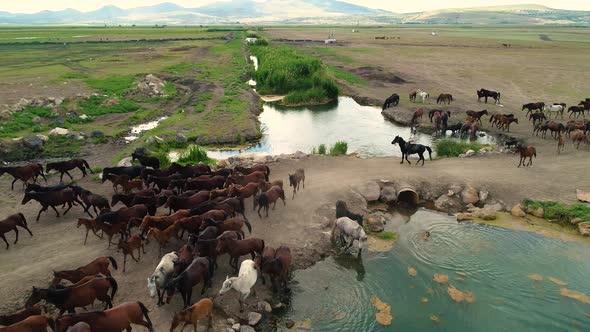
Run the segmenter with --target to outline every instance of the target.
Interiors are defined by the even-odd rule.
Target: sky
[[[528,3],[533,3],[543,5],[554,8],[580,10],[590,10],[590,0],[494,0],[422,0],[402,1],[380,0],[344,0],[344,1],[373,8],[383,9],[398,13],[432,10],[436,9],[487,6],[495,6]],[[91,11],[110,4],[123,8],[130,8],[158,4],[167,0],[129,0],[122,1],[100,0],[79,0],[75,1],[69,0],[0,0],[0,11],[20,13],[32,13],[44,10],[62,10],[67,8],[71,8],[83,11]],[[198,7],[210,3],[215,2],[220,0],[168,0],[184,7]]]

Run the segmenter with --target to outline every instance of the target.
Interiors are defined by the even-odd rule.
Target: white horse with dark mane
[[[169,279],[172,275],[174,271],[174,264],[178,259],[178,255],[174,251],[163,256],[156,268],[152,274],[148,279],[147,277],[148,288],[150,292],[150,296],[153,298],[157,293],[158,299],[158,305],[164,304],[162,297],[163,297],[164,293],[163,291]]]
[[[341,243],[347,243],[349,239],[350,242],[345,249],[346,250],[350,248],[353,244],[356,239],[358,242],[359,251],[361,251],[364,243],[367,241],[367,236],[363,228],[355,221],[347,217],[342,217],[337,219],[332,230],[332,240],[334,240],[337,232],[340,237]]]
[[[552,105],[547,105],[544,107],[544,111],[548,112],[550,118],[551,116],[551,114],[555,114],[555,118],[557,118],[557,114],[561,114],[561,118],[563,118],[563,114],[565,110],[565,107],[562,105],[558,104],[554,104]]]
[[[244,260],[240,266],[238,277],[232,277],[230,278],[226,276],[226,279],[223,284],[219,292],[219,296],[227,292],[232,289],[236,290],[240,295],[239,301],[240,307],[240,312],[243,312],[243,306],[246,299],[249,295],[253,286],[256,282],[258,277],[258,273],[254,261],[250,260]]]
[[[424,91],[418,90],[417,92],[417,96],[416,96],[419,101],[420,99],[422,103],[425,103],[429,98],[429,93]]]

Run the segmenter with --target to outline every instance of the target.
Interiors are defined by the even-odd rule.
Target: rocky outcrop
[[[389,204],[390,204],[395,202],[397,198],[397,192],[395,187],[394,184],[389,182],[384,184],[381,190],[379,200],[384,203]]]
[[[373,202],[378,200],[379,199],[381,190],[378,184],[374,181],[369,181],[365,183],[356,187],[355,190],[361,195],[369,202]]]
[[[536,217],[540,218],[544,218],[544,209],[541,207],[540,207],[536,209],[529,207],[527,207],[527,213],[528,213]]]
[[[167,97],[165,89],[166,82],[163,80],[152,74],[148,74],[136,83],[136,87],[132,91],[127,94],[134,98],[144,98],[163,97]]]
[[[526,215],[526,214],[519,203],[512,208],[510,212],[511,212],[512,216],[519,217],[525,217]]]
[[[470,186],[468,186],[461,192],[461,196],[463,203],[468,204],[476,204],[479,200],[478,193],[476,189]]]
[[[384,219],[382,215],[375,213],[376,214],[371,214],[367,219],[366,223],[369,230],[369,231],[374,232],[382,232],[384,229]]]
[[[38,137],[42,135],[28,135],[22,139],[22,145],[26,147],[27,148],[34,150],[38,150],[42,149],[44,142],[44,140],[40,137]]]
[[[69,130],[64,128],[57,127],[53,129],[47,134],[50,135],[66,135],[70,134],[70,132]]]
[[[582,222],[578,224],[578,230],[581,235],[586,236],[590,236],[590,222]]]
[[[440,211],[451,213],[455,213],[461,211],[462,209],[462,204],[460,199],[456,196],[455,195],[451,196],[446,195],[442,195],[434,202],[435,208]]]

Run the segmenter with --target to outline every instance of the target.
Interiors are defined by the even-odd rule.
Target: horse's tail
[[[142,313],[146,320],[147,321],[149,330],[152,331],[153,329],[153,325],[148,314],[149,312],[149,311],[142,302],[138,301],[137,303],[139,306],[142,312]]]
[[[111,264],[116,271],[118,269],[118,265],[115,259],[111,256],[107,256],[107,257],[111,263]]]
[[[269,182],[270,168],[266,165],[264,166],[266,170],[265,175],[265,179],[268,183]]]
[[[499,92],[497,92],[497,99],[499,103],[501,97],[501,93]]]
[[[262,249],[261,249],[262,251],[265,247],[265,242],[262,238],[261,240],[262,244]]]
[[[90,167],[88,163],[85,159],[82,159],[82,162],[85,167],[88,168],[89,172],[90,171],[93,175],[94,173]]]
[[[28,227],[28,225],[25,217],[24,214],[19,212],[18,214],[21,218],[22,222],[24,225],[24,226]]]
[[[110,284],[112,289],[111,296],[111,301],[114,301],[114,297],[118,289],[118,285],[115,279],[111,277],[107,277],[106,279],[108,280]]]
[[[432,150],[429,146],[425,146],[426,150],[428,151],[430,160],[432,160]]]
[[[244,217],[244,221],[248,229],[250,234],[251,234],[252,228],[252,227],[249,221],[245,218]]]

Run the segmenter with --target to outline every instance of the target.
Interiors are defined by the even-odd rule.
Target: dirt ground
[[[263,238],[268,246],[286,245],[294,249],[296,266],[304,266],[321,258],[329,244],[328,234],[321,224],[334,212],[330,208],[338,198],[345,197],[354,185],[367,180],[390,179],[402,179],[414,182],[424,181],[441,184],[449,183],[470,184],[476,187],[487,187],[493,198],[500,198],[510,205],[526,197],[574,202],[576,188],[590,189],[590,181],[582,176],[587,164],[578,162],[582,151],[559,157],[562,162],[568,161],[568,168],[554,162],[557,158],[541,155],[532,168],[515,168],[515,156],[495,156],[466,159],[445,159],[429,162],[424,166],[399,165],[399,158],[372,158],[364,160],[356,157],[311,157],[300,160],[287,160],[271,165],[271,179],[287,179],[288,172],[300,167],[306,169],[306,188],[292,200],[289,193],[286,207],[279,203],[268,219],[261,219],[249,209],[247,215],[253,226],[252,236]],[[0,193],[0,216],[23,211],[35,236],[32,238],[21,231],[19,243],[11,246],[9,250],[0,250],[3,272],[0,293],[2,299],[1,312],[14,310],[23,304],[32,286],[44,287],[50,282],[52,270],[70,269],[82,265],[99,256],[112,255],[122,264],[122,257],[114,247],[108,249],[105,241],[90,235],[88,245],[83,245],[84,230],[75,228],[77,217],[83,216],[80,207],[74,207],[66,217],[56,218],[54,213],[43,213],[38,224],[33,220],[40,206],[32,201],[21,207],[22,191],[18,185],[15,191],[6,190]],[[114,303],[138,300],[144,302],[151,311],[150,315],[158,332],[167,329],[173,313],[181,308],[180,296],[176,296],[170,305],[158,307],[150,297],[145,282],[159,261],[157,245],[152,241],[147,248],[148,254],[138,263],[128,261],[127,272],[115,271],[114,276],[119,284],[119,291]],[[212,288],[206,292],[206,296],[213,296],[220,288],[225,276],[233,274],[228,268],[227,257],[221,257]],[[237,294],[233,292],[215,300],[218,306],[235,318],[240,317],[237,305]],[[251,309],[261,300],[277,303],[268,288],[257,282],[256,295],[247,301]],[[85,178],[78,183],[91,190],[108,196],[112,194],[111,186]],[[96,156],[88,158],[91,165],[97,166],[103,157]],[[0,183],[1,188],[9,188],[8,178],[4,177]],[[171,250],[179,248],[182,243],[178,240],[166,249]],[[52,176],[49,183],[57,183],[58,177]],[[217,326],[222,327],[225,323],[220,319]],[[201,297],[194,293],[193,302]],[[13,241],[15,236],[11,233],[8,238]]]

